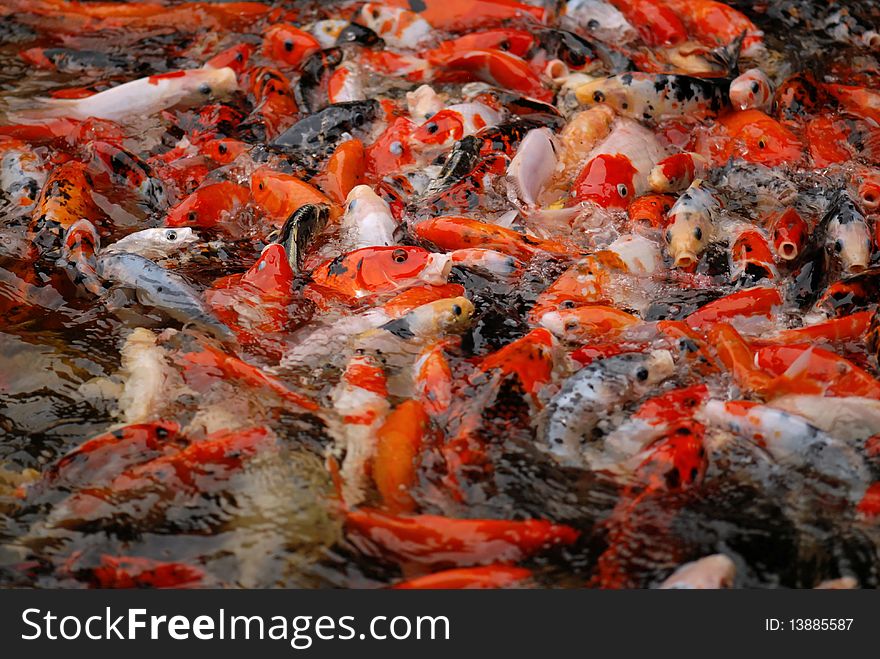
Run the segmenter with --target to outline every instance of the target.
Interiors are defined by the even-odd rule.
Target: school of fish
[[[880,2],[864,1],[569,0],[418,0],[287,2],[4,0],[0,16],[0,586],[60,588],[114,587],[581,588],[876,588],[880,583],[880,35]]]

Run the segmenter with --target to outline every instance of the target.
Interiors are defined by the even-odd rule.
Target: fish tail
[[[733,78],[739,75],[739,61],[742,49],[743,42],[747,33],[744,29],[735,39],[725,46],[720,47],[711,51],[710,56],[714,61],[724,68],[729,77]]]
[[[78,99],[65,99],[39,98],[31,100],[37,104],[36,106],[8,113],[9,120],[16,123],[26,124],[37,123],[43,120],[47,119],[67,117],[76,117],[78,106]]]

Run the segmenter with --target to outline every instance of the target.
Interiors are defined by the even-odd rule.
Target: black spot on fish
[[[410,329],[409,323],[404,317],[399,319],[393,320],[381,326],[382,329],[404,340],[408,340],[414,338],[415,336],[414,332]]]
[[[335,276],[340,276],[345,274],[348,272],[348,268],[345,262],[345,254],[335,257],[328,266],[328,274]]]
[[[409,0],[408,5],[409,3],[410,10],[416,13],[421,13],[427,8],[426,3],[422,0]]]

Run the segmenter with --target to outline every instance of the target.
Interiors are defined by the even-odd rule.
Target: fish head
[[[414,316],[423,316],[423,322],[426,322],[433,331],[428,332],[432,335],[441,335],[445,333],[459,334],[463,332],[470,326],[475,310],[473,303],[465,297],[458,296],[451,298],[441,299],[422,306],[413,311]]]
[[[863,271],[868,267],[871,254],[871,238],[866,222],[857,220],[845,222],[834,220],[829,226],[828,242],[830,247],[840,260],[843,267],[847,272],[856,273]]]
[[[291,295],[294,274],[289,263],[285,249],[281,244],[273,243],[265,247],[260,257],[254,264],[242,277],[241,281],[242,285],[251,287],[264,295],[287,297]]]
[[[198,242],[199,237],[190,227],[182,227],[178,228],[156,229],[155,240],[157,246],[180,248],[186,245]]]
[[[265,32],[262,47],[263,54],[276,62],[282,63],[288,66],[298,66],[305,58],[321,49],[320,43],[314,36],[291,25],[283,24],[276,24],[269,27]]]
[[[773,91],[771,83],[765,74],[759,69],[753,68],[742,74],[731,82],[729,93],[731,103],[735,109],[742,110],[753,108],[761,109],[768,105],[772,97]]]
[[[621,83],[617,77],[611,77],[592,81],[581,86],[576,89],[575,93],[578,100],[582,105],[591,106],[605,104],[619,112],[625,108],[636,107],[632,102],[632,91]]]
[[[704,441],[705,427],[696,421],[684,420],[677,422],[674,427],[655,443],[648,456],[638,469],[647,479],[650,485],[659,486],[669,490],[686,489],[698,483],[704,474],[708,463]]]
[[[436,145],[443,145],[454,140],[461,139],[464,133],[464,122],[460,113],[454,110],[445,109],[439,111],[418,127],[412,134],[413,139],[425,144]]]
[[[382,198],[368,185],[357,185],[351,189],[345,200],[345,210],[344,223],[355,225],[359,224],[359,219],[375,213],[391,215],[390,205]]]
[[[178,83],[181,94],[181,102],[191,105],[202,105],[210,99],[222,99],[228,97],[238,89],[237,77],[234,69],[228,66],[218,68],[206,68],[184,71],[184,75],[180,77]],[[157,79],[161,76],[153,76]]]
[[[797,162],[803,158],[805,151],[804,145],[794,133],[774,119],[755,110],[749,110],[756,114],[756,119],[747,123],[738,129],[722,155],[725,159],[740,158],[749,162],[761,164],[773,167]]]
[[[701,255],[708,245],[711,227],[709,222],[703,213],[696,211],[684,211],[674,213],[665,233],[669,254],[676,268],[689,269],[696,265]]]
[[[209,158],[219,164],[229,164],[250,148],[249,144],[230,138],[220,138],[207,141],[199,145],[199,150],[201,154]]]
[[[628,157],[618,154],[600,154],[588,161],[576,179],[573,186],[573,195],[578,201],[587,200],[592,201],[605,208],[625,209],[635,196],[635,177],[638,172]]]
[[[253,46],[249,44],[241,43],[226,49],[206,62],[203,68],[210,68],[217,69],[227,67],[233,69],[237,75],[242,74],[253,51]]]
[[[419,280],[433,284],[444,284],[451,268],[451,258],[445,254],[434,254],[420,247],[404,246],[372,247],[357,250],[349,254],[345,261],[345,265],[356,279],[360,289],[370,291],[394,290],[413,280]],[[337,272],[334,276],[345,273]]]

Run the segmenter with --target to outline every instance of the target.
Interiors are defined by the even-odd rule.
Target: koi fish
[[[15,207],[26,209],[36,203],[47,178],[46,168],[40,157],[24,142],[12,139],[0,140],[0,193]]]
[[[863,271],[868,267],[871,249],[871,234],[865,217],[847,192],[841,191],[836,194],[816,229],[816,235],[833,253],[839,260],[845,272],[856,273]]]
[[[342,497],[347,505],[356,505],[365,499],[368,482],[367,471],[376,449],[377,440],[376,433],[390,409],[385,374],[377,361],[368,355],[356,355],[350,360],[340,381],[333,390],[331,397],[334,410],[344,422],[337,432],[336,453],[344,455],[340,475],[342,482]]]
[[[33,210],[30,229],[36,244],[44,250],[52,249],[71,226],[80,219],[96,220],[99,211],[92,197],[93,181],[84,164],[77,161],[69,161],[52,169]]]
[[[481,564],[499,561],[515,561],[554,547],[572,545],[580,534],[572,528],[540,520],[511,521],[480,519],[458,519],[429,515],[389,515],[369,509],[351,510],[346,515],[346,524],[352,534],[365,543],[365,548],[375,547],[372,553],[379,549],[402,560],[425,564]]]
[[[736,568],[734,562],[727,556],[723,554],[714,554],[683,565],[661,583],[659,589],[715,589],[732,588],[736,574]]]
[[[401,48],[414,49],[429,38],[434,29],[431,24],[420,15],[403,8],[368,2],[362,6],[358,16],[365,25],[374,32],[389,45],[395,48]]]
[[[530,206],[535,205],[539,195],[547,183],[556,171],[558,162],[557,151],[551,131],[546,128],[538,128],[527,133],[520,144],[516,154],[507,169],[507,176],[511,181],[518,196],[525,204]]]
[[[191,323],[210,332],[225,341],[234,340],[234,335],[228,327],[219,321],[197,292],[181,276],[168,271],[140,255],[128,253],[111,253],[101,255],[97,262],[97,273],[99,277],[111,283],[134,291],[140,303],[160,310],[183,323]]]
[[[318,41],[311,35],[291,25],[281,24],[276,24],[269,27],[265,32],[262,45],[262,53],[271,60],[285,66],[296,67],[308,56],[318,51],[321,47]]]
[[[301,270],[307,249],[312,241],[324,228],[328,222],[330,211],[328,207],[324,205],[307,204],[297,209],[285,222],[278,235],[277,242],[283,246],[292,271],[296,273]]]
[[[81,99],[43,99],[39,107],[13,114],[14,120],[24,123],[35,123],[49,118],[60,117],[83,120],[93,118],[122,122],[154,114],[164,109],[180,105],[197,105],[211,98],[224,98],[236,90],[237,86],[235,71],[228,67],[217,69],[195,69],[151,76],[129,82]]]
[[[359,185],[351,189],[346,199],[345,210],[342,220],[342,228],[347,234],[346,245],[352,249],[376,246],[387,246],[397,244],[394,235],[398,225],[387,202],[378,196],[369,186]]]
[[[772,84],[764,72],[757,68],[753,68],[746,71],[731,82],[729,92],[731,105],[737,110],[756,109],[765,111],[769,110],[774,93]]]
[[[796,468],[812,468],[823,475],[858,491],[870,480],[865,465],[853,448],[827,435],[801,418],[788,413],[752,402],[709,400],[701,413],[710,423],[718,424],[755,441],[764,448],[778,461],[789,464]]]
[[[548,404],[545,412],[544,441],[549,451],[561,461],[577,465],[583,462],[582,451],[592,440],[601,420],[599,415],[611,405],[617,405],[640,396],[651,388],[671,375],[673,368],[672,356],[668,351],[658,350],[647,354],[624,354],[596,361],[580,370],[567,380],[560,391]]]
[[[533,575],[529,569],[498,564],[478,567],[451,569],[412,579],[395,584],[393,589],[472,589],[505,588],[514,587],[529,579]]]
[[[524,261],[530,260],[540,253],[564,255],[570,254],[570,249],[561,244],[528,236],[506,228],[477,221],[462,217],[449,216],[423,221],[416,226],[415,233],[422,239],[442,249],[448,250],[467,249],[477,247],[496,250]]]
[[[576,89],[575,94],[581,105],[609,104],[619,115],[642,121],[655,122],[685,119],[695,121],[716,116],[730,105],[729,92],[732,78],[701,78],[678,74],[658,74],[634,72],[620,74],[584,84]]]
[[[351,298],[357,298],[373,294],[394,292],[417,283],[442,284],[446,282],[451,265],[449,256],[430,252],[418,247],[388,247],[369,247],[343,254],[319,266],[312,273],[312,281],[320,287]]]
[[[425,435],[428,430],[429,418],[421,403],[415,400],[406,400],[390,412],[377,432],[376,450],[372,460],[372,477],[383,500],[384,508],[393,514],[408,513],[415,512],[417,505],[409,491],[415,486],[417,476],[416,471]]]
[[[668,224],[664,235],[670,256],[673,260],[675,267],[686,269],[695,266],[700,256],[713,239],[716,231],[717,215],[720,210],[720,205],[714,194],[700,181],[694,181],[681,195],[670,210]]]
[[[171,229],[165,228],[147,229],[129,234],[121,239],[104,247],[102,253],[133,253],[148,259],[157,259],[166,258],[174,253],[197,243],[199,238],[192,228],[185,227]]]
[[[632,121],[621,120],[606,138],[594,147],[588,156],[586,164],[573,182],[571,195],[576,201],[590,200],[605,208],[626,208],[632,199],[645,193],[648,188],[648,178],[654,167],[666,154],[652,132]]]
[[[247,188],[230,181],[224,181],[216,183],[210,183],[202,186],[169,210],[165,220],[165,226],[177,228],[192,226],[203,228],[211,228],[219,225],[232,218],[248,201],[250,194]]]

